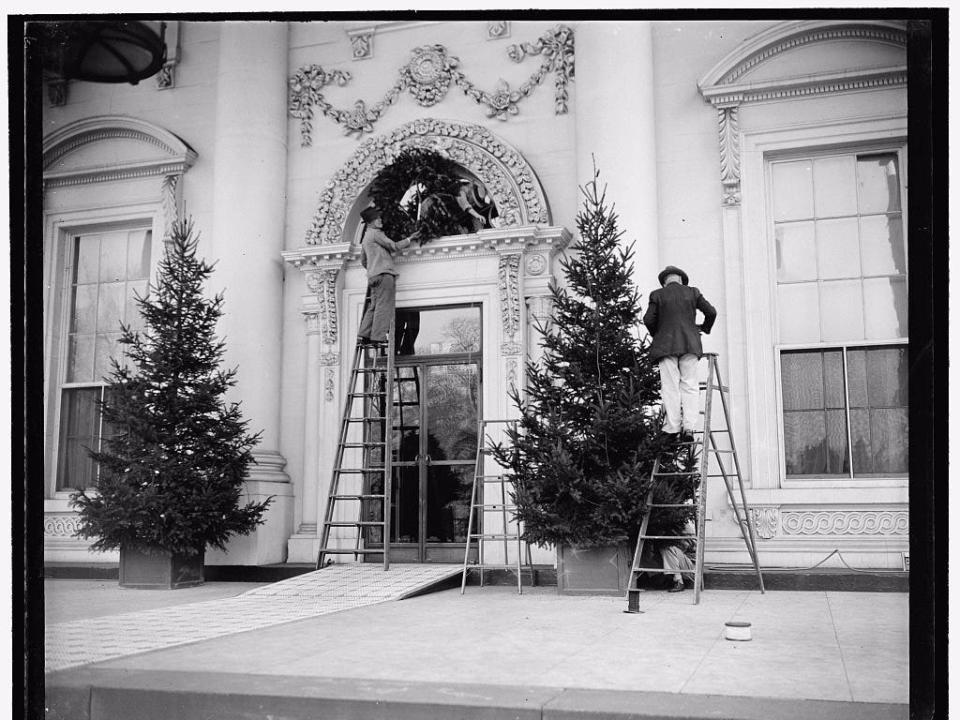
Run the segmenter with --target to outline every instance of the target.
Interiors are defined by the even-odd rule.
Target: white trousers
[[[667,433],[676,433],[682,431],[695,431],[698,423],[699,407],[699,393],[697,371],[699,360],[695,354],[686,354],[682,356],[669,356],[659,360],[659,368],[661,379],[661,398],[666,416],[663,431]]]

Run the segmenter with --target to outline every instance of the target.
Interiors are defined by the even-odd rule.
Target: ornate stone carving
[[[331,402],[334,400],[335,392],[334,371],[329,367],[325,370],[324,391],[324,397],[327,402]]]
[[[446,49],[441,44],[416,48],[413,52],[414,58],[401,69],[401,74],[408,91],[419,105],[426,107],[432,106],[444,98],[448,90],[454,69],[459,63],[457,58],[448,56]]]
[[[723,189],[723,203],[729,205],[735,205],[740,203],[740,150],[738,108],[733,106],[718,108],[719,132],[721,171],[721,181]]]
[[[175,61],[167,61],[161,68],[156,77],[157,79],[157,88],[160,90],[170,89],[174,87],[175,83],[175,70],[177,62]]]
[[[171,241],[174,223],[179,219],[179,208],[178,195],[179,181],[181,176],[177,174],[163,176],[161,183],[161,207],[163,226],[163,241],[165,245]]]
[[[909,513],[905,511],[807,511],[781,512],[781,526],[784,535],[907,535],[909,528]]]
[[[544,60],[539,71],[530,79],[538,85],[546,73],[553,72],[555,76],[555,108],[557,114],[565,114],[567,110],[568,93],[567,84],[573,80],[575,72],[574,51],[574,31],[565,25],[559,25],[546,33],[534,43],[522,43],[508,47],[508,55],[515,62],[521,62],[526,56],[539,54],[544,56]]]
[[[337,344],[338,334],[338,323],[336,286],[339,270],[333,269],[329,269],[307,274],[316,276],[318,283],[316,291],[320,305],[319,312],[323,338],[323,342],[329,345]]]
[[[358,60],[369,59],[373,57],[373,42],[374,34],[371,30],[366,32],[360,32],[350,35],[350,39],[352,55],[353,60]]]
[[[490,40],[503,39],[509,37],[511,32],[511,25],[510,21],[487,21],[487,39]]]
[[[479,89],[459,68],[461,62],[441,45],[422,46],[413,50],[413,58],[400,69],[398,78],[381,99],[368,109],[364,100],[355,100],[353,110],[336,109],[323,97],[322,88],[332,83],[346,85],[352,76],[339,70],[327,71],[317,64],[301,67],[289,80],[289,114],[301,121],[301,144],[308,147],[312,141],[312,123],[314,106],[344,129],[347,135],[370,133],[387,107],[395,102],[402,90],[407,89],[421,106],[431,106],[443,100],[452,82],[477,103],[486,106],[488,116],[504,120],[518,112],[517,103],[531,93],[551,72],[555,77],[555,112],[560,115],[567,112],[568,95],[567,86],[574,78],[574,38],[572,29],[561,24],[534,42],[508,46],[508,58],[519,63],[529,56],[541,55],[543,59],[539,68],[514,91],[502,79],[492,93]],[[365,36],[359,32],[351,37],[351,43]],[[354,44],[354,58],[358,50]]]
[[[527,256],[526,268],[527,273],[531,275],[540,275],[546,270],[546,261],[542,255],[538,253],[534,253]]]
[[[323,281],[322,276],[320,272],[306,272],[305,279],[306,285],[309,291],[316,293],[321,289]]]
[[[521,301],[519,289],[519,276],[520,254],[504,254],[499,257],[498,280],[501,303],[503,337],[508,341],[514,340],[519,328],[521,313]]]
[[[321,366],[336,366],[340,364],[340,353],[333,351],[321,353],[319,360]]]
[[[515,388],[518,384],[518,370],[519,364],[517,358],[509,358],[506,363],[507,369],[506,375],[508,388]]]
[[[434,119],[418,119],[410,122],[388,134],[366,140],[325,186],[320,195],[317,209],[306,237],[307,244],[333,244],[343,242],[344,224],[353,204],[380,170],[392,162],[403,149],[413,146],[428,148],[451,159],[470,171],[487,187],[500,214],[501,227],[550,223],[545,198],[532,170],[521,155],[501,141],[486,129],[472,124],[453,123]]]
[[[506,356],[507,355],[517,355],[521,354],[522,350],[520,343],[516,342],[505,342],[501,344],[501,354]]]
[[[779,510],[775,507],[759,507],[755,506],[750,508],[751,517],[757,537],[764,539],[770,539],[776,536],[779,526]]]
[[[73,538],[77,536],[79,521],[79,515],[71,514],[44,515],[43,530],[45,536],[60,538]]]
[[[175,84],[175,69],[180,60],[180,21],[168,21],[166,25],[164,40],[167,50],[166,55],[167,59],[156,76],[156,82],[158,90],[164,90],[173,88]]]

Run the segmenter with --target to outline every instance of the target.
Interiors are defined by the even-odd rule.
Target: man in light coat
[[[700,332],[709,334],[718,313],[696,287],[689,286],[688,274],[674,266],[667,266],[658,276],[661,287],[650,294],[648,308],[642,320],[653,337],[649,350],[650,359],[658,363],[661,379],[661,398],[666,416],[663,431],[670,439],[692,442],[699,415],[698,363],[703,354]],[[697,309],[704,315],[704,321],[698,325],[695,318]]]

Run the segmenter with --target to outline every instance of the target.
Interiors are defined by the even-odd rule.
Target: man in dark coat
[[[699,396],[697,371],[698,361],[703,355],[700,332],[709,334],[718,313],[696,287],[689,286],[687,273],[674,266],[667,266],[658,276],[661,287],[650,294],[648,308],[642,320],[653,337],[649,350],[651,360],[658,362],[661,378],[661,397],[666,417],[662,432],[675,438],[679,432],[682,441],[692,441],[699,414]],[[703,312],[704,320],[702,324],[696,324],[696,310]]]

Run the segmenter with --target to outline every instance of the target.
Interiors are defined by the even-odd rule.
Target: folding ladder
[[[394,349],[395,343],[394,330],[392,322],[386,345],[371,346],[358,338],[356,345],[328,495],[316,567],[322,568],[326,556],[334,554],[361,556],[382,554],[384,570],[389,570],[390,520],[393,452],[392,447],[395,411],[399,408],[401,419],[403,406],[418,403],[395,397],[395,376]],[[340,543],[332,544],[331,532],[333,528],[354,528],[353,548],[342,547]],[[379,529],[382,547],[377,547],[374,533]],[[356,519],[343,519],[352,514]],[[419,396],[419,380],[415,387]]]
[[[642,573],[686,574],[690,572],[664,568],[647,568],[640,565],[645,542],[649,540],[664,542],[672,540],[695,544],[694,579],[694,604],[698,604],[703,584],[703,569],[707,484],[709,478],[722,477],[735,517],[755,569],[761,593],[765,591],[757,553],[753,527],[750,518],[739,461],[732,432],[728,399],[729,389],[721,380],[717,353],[707,353],[708,369],[706,382],[698,384],[703,395],[703,431],[694,434],[694,440],[677,443],[656,458],[651,475],[651,484],[645,500],[645,509],[638,536],[627,590],[628,612],[639,613],[639,597],[641,590],[637,584]],[[651,517],[655,510],[664,510],[682,515],[695,509],[695,535],[670,535],[648,534]],[[712,428],[713,395],[719,393],[724,416],[724,428]],[[739,503],[734,493],[733,480],[735,476],[739,490]],[[719,473],[711,474],[711,455]],[[732,466],[724,462],[723,455],[732,456]],[[727,437],[727,443],[717,441],[722,435]],[[660,502],[663,498],[675,502]]]
[[[490,457],[492,452],[487,442],[488,427],[493,425],[515,423],[515,420],[482,420],[478,429],[476,463],[471,499],[460,594],[464,594],[469,568],[479,569],[480,586],[483,586],[484,568],[514,569],[509,561],[511,544],[515,543],[516,555],[516,572],[518,593],[522,595],[522,584],[521,565],[525,547],[526,565],[533,570],[529,545],[522,542],[520,524],[515,514],[516,506],[508,488],[510,482],[504,474],[505,468]],[[485,554],[493,549],[485,547],[485,541],[502,542],[503,563],[485,563]],[[469,564],[471,543],[477,541],[478,563]],[[488,521],[499,518],[501,527],[498,531],[486,532]]]

